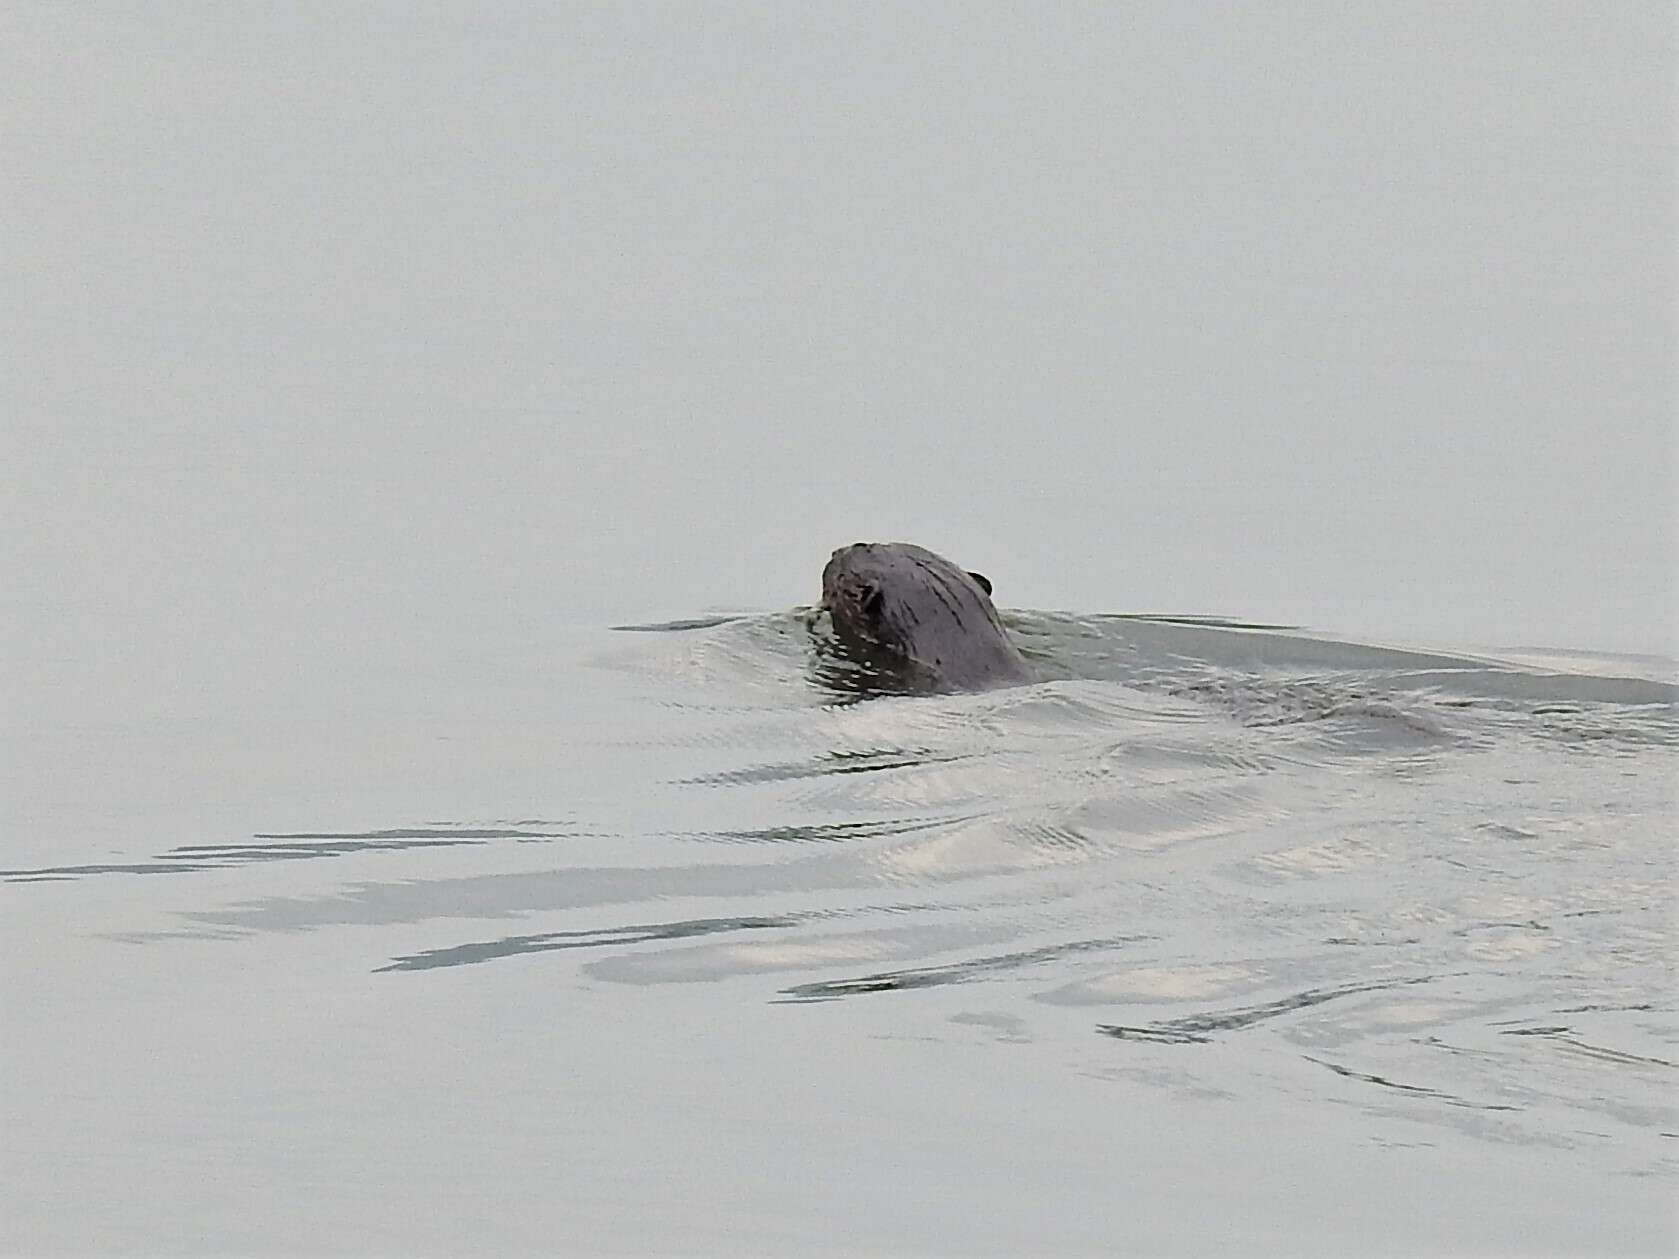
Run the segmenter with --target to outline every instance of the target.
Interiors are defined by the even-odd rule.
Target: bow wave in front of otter
[[[831,619],[834,644],[843,656],[862,669],[871,682],[909,691],[981,690],[1031,681],[1030,669],[1005,630],[991,600],[991,582],[922,547],[905,543],[859,543],[836,550],[823,571],[821,608]]]

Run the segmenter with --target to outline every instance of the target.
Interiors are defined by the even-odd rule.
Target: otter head
[[[890,670],[906,676],[913,685],[938,689],[975,687],[1022,679],[1026,666],[1004,632],[990,598],[991,584],[985,577],[964,570],[940,556],[914,545],[860,543],[836,550],[823,571],[822,607],[830,614],[835,637],[848,652],[876,670]]]

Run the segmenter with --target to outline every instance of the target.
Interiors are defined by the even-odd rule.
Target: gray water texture
[[[1429,652],[1210,619],[1005,613],[1039,680],[981,694],[870,697],[832,686],[805,610],[509,638],[448,662],[446,684],[394,662],[341,694],[250,717],[224,712],[149,726],[80,726],[43,735],[0,887],[6,943],[5,1250],[212,1253],[1045,1253],[1672,1253],[1679,1154],[1674,925],[1677,699],[1672,662],[1649,657]]]

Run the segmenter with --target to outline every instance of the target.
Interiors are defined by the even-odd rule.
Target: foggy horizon
[[[605,623],[647,615],[809,602],[828,552],[857,539],[916,541],[993,575],[1005,607],[1223,614],[1408,642],[1675,650],[1675,238],[1672,22],[1664,5],[1355,5],[1307,9],[1061,6],[1046,9],[504,6],[487,15],[448,6],[161,9],[12,5],[3,23],[7,267],[4,485],[17,648],[86,678],[137,656],[213,673],[266,653],[304,668],[420,631],[464,642],[488,621]]]

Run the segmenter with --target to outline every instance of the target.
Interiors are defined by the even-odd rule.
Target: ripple
[[[1350,996],[1436,981],[1437,976],[1418,976],[1400,979],[1349,984],[1336,987],[1309,989],[1269,1002],[1227,1010],[1210,1012],[1167,1020],[1144,1026],[1109,1024],[1098,1025],[1098,1032],[1119,1039],[1153,1040],[1163,1043],[1203,1043],[1212,1040],[1212,1033],[1240,1030],[1298,1011]]]
[[[502,958],[545,952],[682,939],[739,931],[759,930],[792,926],[797,919],[785,918],[726,918],[690,920],[599,929],[594,931],[563,931],[503,937],[428,950],[397,957],[390,964],[377,968],[376,973],[425,970],[483,963]]]
[[[1101,939],[1084,940],[977,958],[951,964],[878,972],[852,979],[825,981],[796,985],[782,989],[782,995],[794,1001],[820,1001],[871,993],[927,988],[974,981],[1004,971],[1012,971],[1077,954],[1109,950],[1139,941],[1142,937],[1113,936]]]
[[[512,828],[406,828],[355,832],[262,833],[253,836],[263,843],[184,845],[155,854],[145,862],[97,863],[0,870],[0,880],[23,883],[65,880],[100,875],[120,874],[141,875],[200,872],[263,862],[335,858],[358,854],[481,845],[496,839],[543,840],[567,837],[573,831]]]

